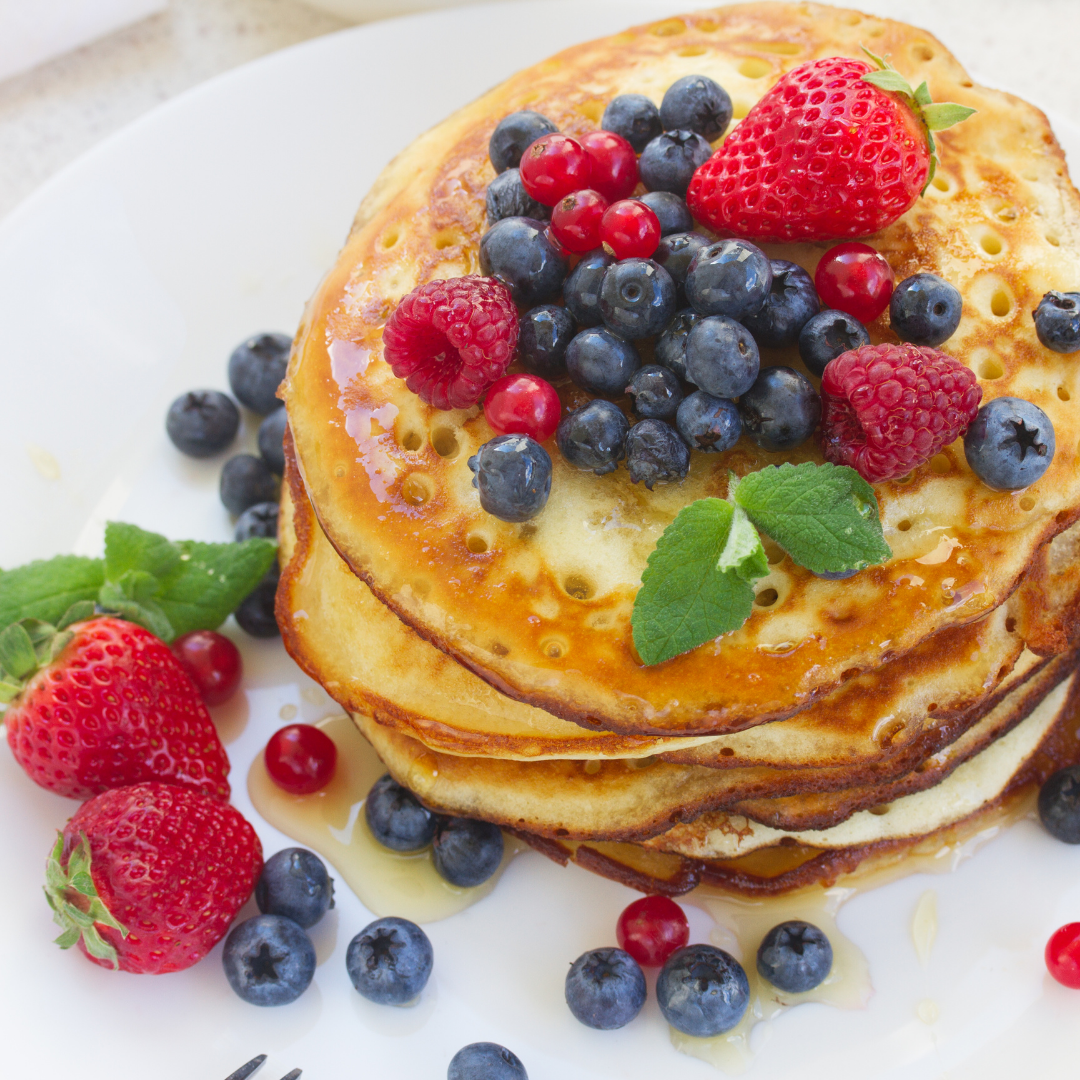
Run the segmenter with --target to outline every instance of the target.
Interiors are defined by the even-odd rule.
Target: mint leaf
[[[82,601],[94,601],[104,581],[104,565],[102,560],[68,555],[63,555],[47,560],[38,560],[21,567],[0,573],[0,629],[24,618],[35,618],[54,624],[58,622],[72,604]]]
[[[740,627],[750,615],[754,595],[749,581],[767,572],[767,563],[757,534],[739,511],[725,500],[706,497],[683,508],[662,535],[649,558],[635,602],[632,617],[633,641],[644,663],[652,666]]]
[[[142,570],[129,570],[117,581],[107,581],[99,593],[99,602],[102,607],[144,627],[167,643],[177,636],[169,619],[155,599],[159,591],[159,582],[152,574]]]
[[[876,497],[871,486],[849,467],[807,462],[799,465],[769,466],[738,481],[729,493],[736,504],[744,509],[752,522],[781,546],[799,564],[816,573],[852,570],[887,561],[893,555],[883,536]]]
[[[134,571],[144,572],[155,579],[165,581],[180,571],[181,552],[179,547],[162,535],[147,531],[128,523],[108,522],[105,531],[105,579],[111,582],[120,582],[127,573]]]

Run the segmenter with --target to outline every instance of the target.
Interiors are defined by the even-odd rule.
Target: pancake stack
[[[395,777],[435,810],[494,821],[546,852],[651,891],[684,892],[702,881],[740,893],[775,893],[860,874],[963,840],[1014,808],[1047,774],[1078,759],[1076,653],[1080,640],[1080,487],[1076,360],[1041,347],[1030,314],[1045,292],[1080,287],[1080,202],[1045,116],[1012,96],[976,86],[936,39],[905,25],[824,6],[757,3],[695,13],[570,49],[517,75],[423,136],[387,168],[363,203],[343,253],[308,306],[283,388],[288,414],[278,617],[289,653],[349,711]],[[986,400],[1008,394],[1035,402],[1054,422],[1058,452],[1044,477],[1023,492],[995,492],[977,480],[957,442],[906,477],[874,486],[893,559],[840,582],[816,578],[767,541],[771,573],[756,583],[755,612],[741,629],[657,666],[644,667],[631,644],[630,613],[648,555],[679,509],[696,498],[726,495],[728,479],[785,461],[822,461],[813,440],[787,455],[766,452],[745,438],[725,454],[693,454],[687,479],[648,492],[621,468],[603,478],[571,467],[552,445],[552,494],[543,512],[525,524],[508,524],[482,511],[466,460],[494,435],[479,408],[440,413],[413,395],[382,360],[381,329],[399,299],[422,282],[477,272],[491,132],[502,117],[524,107],[543,113],[570,135],[595,129],[606,103],[620,93],[644,93],[656,101],[682,75],[706,74],[730,91],[738,118],[790,67],[821,56],[859,56],[861,43],[887,55],[914,86],[926,79],[934,98],[974,106],[977,115],[939,137],[941,165],[925,196],[895,224],[869,239],[901,277],[930,270],[961,289],[965,314],[944,349],[976,372]],[[828,245],[768,245],[766,252],[813,270]],[[763,351],[763,363],[803,368],[796,353]],[[582,403],[584,394],[570,383],[557,386],[565,408]],[[873,343],[897,340],[883,318],[869,327]]]

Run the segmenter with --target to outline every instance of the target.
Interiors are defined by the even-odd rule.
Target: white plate
[[[213,494],[220,460],[200,464],[180,457],[165,440],[162,423],[169,400],[188,387],[225,385],[224,362],[233,344],[259,328],[291,329],[321,273],[330,266],[359,199],[387,160],[425,129],[508,74],[570,43],[677,10],[678,3],[501,4],[369,26],[297,47],[210,82],[157,110],[65,171],[0,226],[3,503],[0,566],[73,549],[96,555],[105,519],[130,520],[178,538],[228,539],[231,525]],[[0,815],[5,873],[0,921],[0,1059],[11,1076],[217,1080],[260,1051],[272,1055],[259,1077],[273,1080],[299,1065],[307,1077],[442,1077],[452,1054],[467,1041],[495,1040],[516,1050],[534,1080],[714,1076],[711,1067],[675,1053],[652,997],[640,1018],[622,1032],[596,1033],[572,1020],[561,999],[566,965],[587,948],[613,943],[615,918],[634,893],[575,868],[562,869],[531,852],[516,861],[490,897],[464,913],[430,927],[437,967],[420,1005],[410,1010],[376,1009],[355,995],[344,972],[344,947],[370,917],[344,888],[335,911],[315,932],[321,962],[313,987],[292,1007],[262,1010],[244,1004],[226,987],[218,953],[185,973],[154,979],[108,973],[50,944],[56,932],[40,891],[44,855],[74,804],[38,789],[0,751]],[[753,1078],[859,1078],[1045,1076],[1080,1052],[1080,995],[1057,987],[1044,972],[1041,951],[1053,928],[1080,917],[1080,849],[1066,848],[1025,821],[951,875],[910,878],[853,900],[841,913],[840,926],[868,955],[876,995],[863,1013],[803,1005],[756,1031]],[[225,712],[237,805],[253,815],[243,786],[248,767],[289,702],[309,721],[336,711],[273,643],[256,643],[237,631],[248,670],[245,699]],[[915,902],[927,887],[939,892],[940,931],[929,965],[920,967],[909,932]],[[936,1002],[941,1019],[930,1027],[915,1017],[924,998]],[[286,838],[257,821],[267,852],[285,845]],[[693,940],[708,940],[709,919],[692,908]],[[1068,145],[1080,148],[1080,132],[1058,125]]]

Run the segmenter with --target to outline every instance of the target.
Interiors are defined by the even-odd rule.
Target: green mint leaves
[[[871,486],[849,467],[803,463],[768,467],[731,484],[728,500],[705,498],[684,507],[662,535],[648,561],[633,609],[632,624],[634,644],[645,665],[658,664],[741,626],[752,612],[754,582],[770,572],[758,530],[766,533],[798,563],[816,573],[854,571],[891,558],[891,550],[884,541],[875,494]]]

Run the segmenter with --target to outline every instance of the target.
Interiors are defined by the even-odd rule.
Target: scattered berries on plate
[[[1038,812],[1043,825],[1055,838],[1070,844],[1080,844],[1080,766],[1075,765],[1055,772],[1041,786],[1038,798]]]
[[[332,739],[316,726],[305,724],[291,724],[279,729],[269,739],[264,751],[266,769],[272,781],[289,794],[304,795],[320,790],[328,784],[334,775],[337,759],[337,749]]]
[[[566,308],[554,305],[541,305],[528,311],[521,318],[518,346],[518,357],[522,365],[531,373],[548,380],[566,375],[566,350],[576,331],[573,317]]]
[[[704,317],[691,308],[686,308],[677,312],[654,344],[654,356],[656,361],[666,367],[684,381],[689,381],[685,356],[687,340],[691,331]]]
[[[741,323],[732,318],[724,316],[710,316],[699,321],[687,335],[684,355],[688,378],[697,387],[718,398],[735,398],[747,392],[757,379],[760,368],[760,357],[757,345],[749,330]]]
[[[616,263],[605,272],[600,294],[600,312],[605,325],[616,334],[629,341],[659,334],[670,321],[676,310],[676,292],[674,283],[667,271],[648,258],[629,258]]]
[[[662,236],[658,217],[646,204],[634,199],[624,199],[613,203],[605,209],[600,221],[598,236],[605,249],[617,259],[648,259],[654,253]]]
[[[618,134],[630,144],[636,153],[641,153],[649,142],[662,133],[663,127],[658,108],[649,98],[640,94],[622,94],[612,99],[606,107],[601,120],[602,129]]]
[[[665,367],[653,364],[640,368],[634,375],[626,389],[633,401],[634,415],[641,419],[651,418],[669,421],[673,420],[683,396],[682,388],[679,380],[674,373]]]
[[[1080,923],[1074,922],[1061,927],[1050,937],[1045,950],[1045,960],[1048,971],[1056,981],[1069,988],[1080,989]]]
[[[481,507],[488,513],[505,521],[519,523],[535,517],[545,506],[550,493],[552,465],[550,456],[538,442],[526,435],[500,435],[482,445],[477,453],[468,459],[468,466],[473,473],[473,486],[478,490]]]
[[[484,233],[480,242],[480,265],[483,272],[506,286],[514,303],[527,308],[558,299],[568,272],[566,253],[550,238],[548,227],[543,221],[524,217],[509,217],[498,222]],[[507,333],[510,351],[514,344]]]
[[[723,452],[736,444],[742,432],[742,422],[739,409],[732,401],[712,396],[699,389],[685,398],[680,404],[676,416],[676,428],[691,448],[705,452]]]
[[[505,218],[514,217],[524,217],[544,221],[550,217],[550,209],[532,199],[525,190],[520,178],[520,171],[515,167],[498,174],[487,186],[485,198],[485,205],[487,221],[490,226]]]
[[[814,280],[817,291],[824,306],[845,312],[864,324],[872,322],[888,307],[894,289],[895,277],[886,259],[873,248],[861,243],[850,242],[834,246],[819,260]]]
[[[604,130],[588,132],[578,140],[592,160],[591,186],[610,202],[627,199],[633,192],[639,180],[637,157],[633,146],[619,134]]]
[[[284,1005],[296,1000],[310,985],[316,968],[316,955],[313,943],[303,928],[290,918],[274,914],[263,914],[248,919],[236,925],[227,935],[222,955],[223,968],[229,984],[239,997],[250,1004],[266,1007]]]
[[[690,265],[697,253],[711,243],[707,238],[695,232],[677,232],[664,234],[651,258],[668,272],[676,286],[677,290],[683,290]]]
[[[565,981],[565,999],[573,1015],[582,1023],[594,1029],[611,1030],[623,1027],[637,1016],[645,1002],[647,991],[644,975],[638,962],[625,950],[614,948],[601,948],[584,953],[571,966]]]
[[[963,300],[960,291],[950,283],[933,273],[919,273],[906,278],[897,285],[890,300],[890,324],[894,332],[903,340],[914,344],[935,347],[950,338],[958,327],[962,313]]]
[[[749,1003],[749,983],[744,969],[729,953],[709,945],[699,944],[684,947],[673,954],[664,965],[657,980],[656,991],[658,1002],[665,1019],[677,1030],[696,1037],[711,1037],[727,1031],[736,1026],[742,1018]]]
[[[240,414],[236,404],[226,394],[210,390],[198,390],[185,393],[172,402],[166,416],[166,432],[173,445],[187,456],[198,458],[208,457],[218,453],[231,444],[239,428]]]
[[[1080,351],[1080,292],[1066,293],[1051,291],[1043,296],[1033,314],[1037,335],[1041,343],[1048,348],[1059,353],[1072,353]]]
[[[689,936],[689,926],[683,909],[668,896],[645,896],[629,904],[619,916],[616,929],[618,944],[641,966],[662,966],[673,953],[687,944]]]
[[[668,191],[659,190],[646,192],[636,198],[655,213],[660,224],[662,237],[673,233],[684,233],[694,229],[694,222],[685,201],[681,196]]]
[[[277,852],[267,859],[254,890],[254,897],[261,913],[286,917],[305,929],[317,924],[334,904],[333,881],[321,859],[314,853],[304,848],[290,847]]]
[[[771,260],[772,278],[770,289],[761,308],[744,318],[744,323],[760,346],[768,348],[782,348],[795,343],[807,322],[819,312],[821,306],[811,277],[803,268],[787,260]]]
[[[805,376],[789,367],[775,366],[761,370],[753,385],[740,398],[738,406],[743,431],[765,450],[772,452],[788,451],[800,445],[817,429],[821,416],[821,400],[817,391]]]
[[[830,308],[816,314],[802,327],[798,343],[800,356],[809,371],[820,379],[827,364],[845,352],[870,344],[870,336],[861,322],[845,312]]]
[[[272,472],[279,477],[284,473],[284,451],[283,442],[287,419],[286,409],[281,405],[261,421],[257,435],[257,443],[260,454]]]
[[[668,88],[663,97],[660,108],[660,118],[665,131],[680,129],[692,131],[711,142],[716,140],[725,132],[732,118],[733,106],[729,94],[711,78],[701,75],[688,75],[679,79]]]
[[[661,420],[646,419],[640,421],[631,427],[625,442],[627,466],[632,483],[643,482],[650,492],[657,483],[667,483],[683,479],[689,471],[690,457],[688,448],[676,430]]]
[[[634,374],[640,366],[640,356],[631,342],[603,327],[584,329],[571,340],[566,353],[567,371],[573,381],[586,390],[599,396],[611,398],[622,395]]]
[[[433,860],[436,871],[446,880],[457,887],[475,887],[488,880],[498,869],[502,860],[504,849],[503,835],[499,827],[487,821],[458,817],[448,817],[439,822],[433,838]]]
[[[234,541],[239,543],[255,537],[276,539],[278,530],[279,503],[275,502],[262,502],[249,507],[239,516],[234,531]]]
[[[685,287],[687,298],[694,309],[702,315],[720,315],[739,320],[760,311],[772,286],[772,263],[764,253],[754,245],[740,240],[721,240],[699,250],[692,259],[686,276]]]
[[[802,920],[789,920],[774,927],[768,932],[758,948],[756,961],[758,973],[768,982],[779,989],[791,993],[806,992],[819,986],[828,976],[832,968],[833,950],[828,938],[819,928]]]
[[[377,781],[370,790],[364,804],[365,819],[373,836],[381,845],[395,851],[408,852],[419,851],[431,844],[438,824],[436,817],[420,803],[411,791],[386,774]]]
[[[557,445],[564,459],[575,467],[592,471],[598,475],[605,475],[615,470],[619,461],[625,456],[625,441],[630,427],[626,417],[616,405],[603,399],[595,399],[583,407],[567,414],[560,424],[556,434]]]
[[[673,130],[664,132],[649,142],[639,158],[639,169],[641,181],[649,191],[666,191],[684,198],[695,171],[708,160],[712,152],[709,142],[701,136],[689,130]]]
[[[242,601],[233,614],[238,625],[250,636],[261,639],[267,639],[279,636],[280,632],[275,613],[276,594],[280,575],[276,562],[266,573],[254,590]]]
[[[279,483],[262,457],[249,454],[237,454],[227,460],[222,468],[219,484],[220,501],[232,515],[240,515],[251,506],[271,502],[277,502]]]
[[[519,166],[522,183],[528,195],[545,206],[553,207],[569,193],[591,187],[593,164],[593,158],[575,138],[559,133],[552,133],[540,137],[529,146],[522,155]]]
[[[286,375],[292,339],[283,333],[263,333],[249,338],[236,347],[230,355],[227,368],[230,386],[235,397],[245,406],[260,415],[268,415],[282,406],[275,393]]]
[[[561,405],[558,394],[549,382],[534,374],[513,374],[505,376],[491,386],[484,401],[484,415],[489,425],[497,434],[524,434],[538,442],[544,442],[553,435],[560,421]]]
[[[557,133],[557,127],[543,115],[531,110],[521,110],[504,117],[497,125],[489,141],[489,157],[496,173],[500,174],[509,169],[517,168],[524,151],[534,142],[545,135]]]
[[[205,704],[209,706],[218,706],[228,701],[239,687],[243,671],[240,651],[230,638],[211,630],[196,630],[181,636],[172,643],[171,650],[195,686]]]
[[[599,249],[584,256],[567,278],[562,289],[565,307],[579,327],[585,328],[602,325],[602,320],[599,307],[600,289],[605,272],[615,261],[611,255]]]
[[[608,199],[594,189],[583,189],[567,195],[553,207],[551,215],[551,231],[555,238],[567,251],[580,254],[593,250],[601,244],[601,223],[608,209]]]
[[[1007,396],[994,399],[980,408],[964,435],[964,451],[968,464],[983,483],[997,490],[1017,490],[1027,487],[1042,477],[1052,462],[1055,451],[1055,434],[1053,425],[1046,413],[1029,401]]]
[[[397,917],[376,919],[350,941],[346,955],[346,968],[355,989],[364,997],[378,1004],[405,1005],[419,996],[429,980],[433,965],[433,950],[430,940],[424,931],[413,922]]]
[[[468,1044],[455,1054],[448,1067],[447,1080],[528,1080],[527,1073],[520,1059],[508,1049],[498,1044],[487,1042]]]

